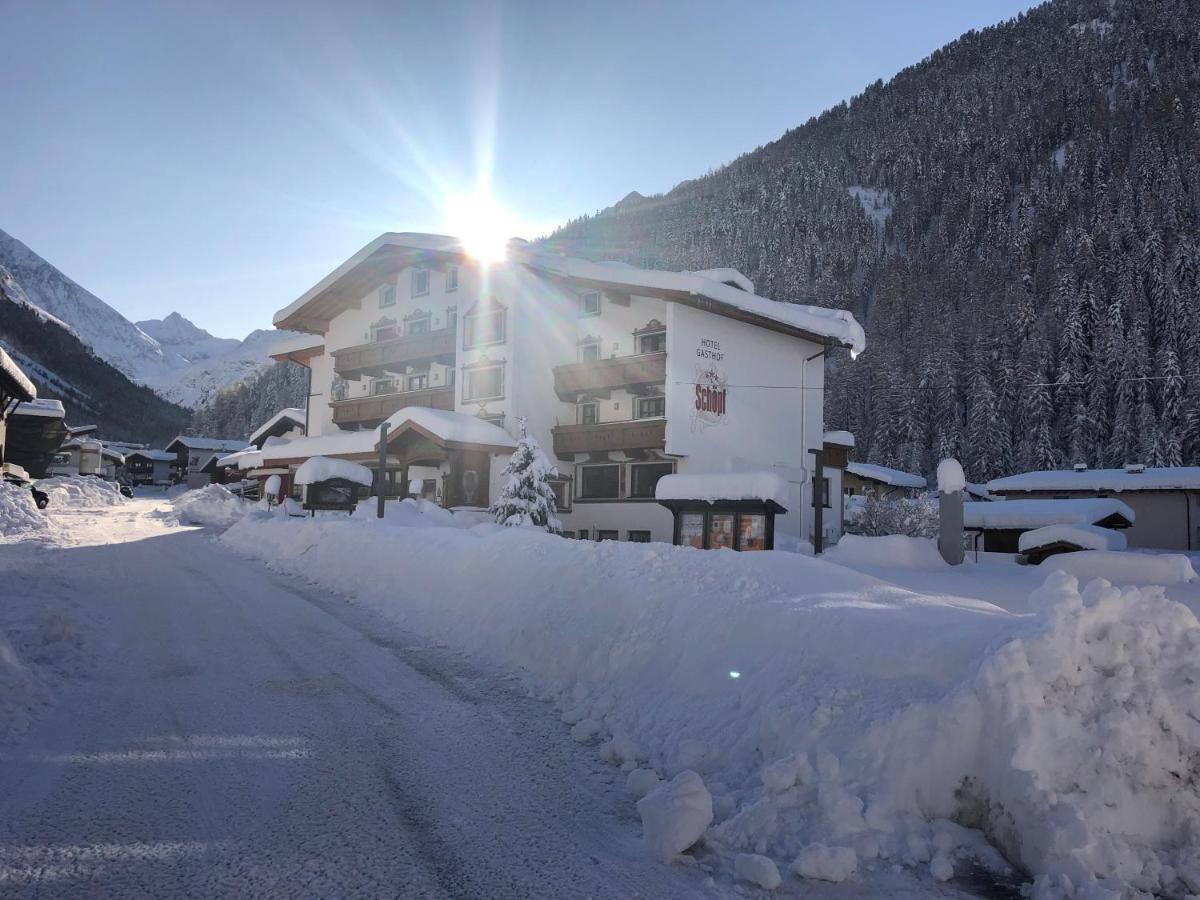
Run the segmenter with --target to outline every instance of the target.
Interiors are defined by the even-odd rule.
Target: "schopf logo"
[[[728,393],[726,376],[714,367],[697,370],[694,407],[692,418],[692,427],[694,431],[720,424],[726,414]]]

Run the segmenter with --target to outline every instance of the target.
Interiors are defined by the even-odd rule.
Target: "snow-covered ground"
[[[299,519],[247,505],[228,531],[179,526],[162,494],[111,508],[58,512],[49,539],[0,545],[0,574],[18,586],[16,602],[0,606],[0,626],[41,695],[6,745],[0,772],[0,877],[19,894],[210,893],[368,894],[385,884],[406,884],[416,896],[722,896],[763,892],[810,897],[998,896],[1023,878],[999,855],[1039,877],[1036,896],[1132,896],[1135,889],[1182,897],[1197,890],[1200,627],[1185,605],[1200,609],[1200,584],[1182,581],[1167,588],[1082,586],[1071,576],[994,558],[952,569],[908,539],[842,545],[826,561],[781,553],[739,554],[654,545],[577,542],[454,516],[427,504],[392,504],[382,525],[367,510]],[[47,633],[62,647],[39,658]],[[44,613],[65,621],[45,630]]]

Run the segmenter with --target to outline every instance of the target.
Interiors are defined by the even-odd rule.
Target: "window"
[[[682,514],[680,518],[680,544],[698,549],[704,549],[705,541],[705,514],[700,512],[688,512]]]
[[[393,339],[399,337],[399,331],[395,322],[387,321],[387,322],[376,324],[371,326],[371,339],[374,343]]]
[[[446,311],[445,324],[445,328],[450,329],[455,329],[457,324],[457,307],[448,307]]]
[[[577,532],[577,538],[580,540],[589,540],[590,536],[588,529],[579,529]]]
[[[52,456],[51,464],[56,466],[69,465],[71,461],[71,455],[68,451],[67,453],[57,453]],[[136,462],[140,464],[141,460],[134,460],[130,462]]]
[[[755,514],[741,513],[738,519],[738,549],[743,551],[760,550],[766,550],[766,516],[761,514]]]
[[[475,401],[502,398],[504,393],[504,369],[502,365],[489,366],[465,370],[463,376],[463,401]]]
[[[455,265],[448,265],[446,271],[446,281],[445,292],[454,292],[458,290],[459,282],[459,268]]]
[[[379,295],[379,308],[394,306],[396,302],[396,287],[393,285],[385,285],[380,288]]]
[[[557,511],[569,511],[570,507],[570,483],[567,479],[550,479],[548,482],[555,494],[556,506]]]
[[[414,269],[412,273],[412,291],[411,296],[415,297],[427,295],[429,292],[429,271],[425,269]]]
[[[593,425],[598,423],[598,404],[594,402],[587,402],[578,405],[578,423],[584,425]]]
[[[581,362],[598,361],[601,357],[601,343],[597,340],[591,340],[580,344],[579,349],[579,357]]]
[[[640,397],[635,399],[635,418],[653,418],[665,416],[665,397],[661,396],[654,396],[650,397]]]
[[[710,549],[728,548],[733,549],[734,545],[734,529],[735,515],[731,513],[713,513],[709,515],[708,544]]]
[[[199,455],[192,454],[189,458],[189,466],[195,467],[199,465],[200,461]]]
[[[831,498],[830,479],[824,476],[821,480],[821,490],[822,504],[824,508],[831,508]]]
[[[574,531],[568,530],[564,530],[560,532],[560,536],[567,539],[574,539],[576,535]]]
[[[630,466],[630,497],[651,498],[655,497],[655,488],[659,479],[666,475],[672,474],[674,470],[674,464],[669,462],[663,463],[654,463],[634,464]]]
[[[586,316],[599,315],[601,311],[601,296],[599,292],[593,291],[589,291],[580,295],[580,316]]]
[[[332,400],[337,401],[345,400],[348,396],[349,386],[347,382],[339,376],[335,376],[331,385],[331,396]]]
[[[637,340],[638,354],[644,354],[655,353],[665,351],[666,347],[666,333],[664,331],[654,333],[638,335]]]
[[[581,490],[580,499],[615,499],[619,497],[620,470],[619,464],[584,466],[580,468]]]
[[[484,307],[481,311],[469,313],[464,320],[464,349],[505,342],[505,310],[501,308]]]
[[[646,543],[651,543],[651,533],[647,530],[630,530],[628,533],[628,539],[631,542]]]
[[[406,386],[407,391],[425,390],[428,386],[428,373],[412,375],[407,377]]]
[[[378,395],[392,393],[395,389],[395,381],[391,378],[377,378],[372,383],[372,395]]]
[[[428,334],[430,330],[430,319],[426,317],[411,320],[405,322],[405,334],[408,336]]]
[[[601,529],[596,531],[596,541],[615,541],[619,540],[619,532],[616,530],[605,530]]]

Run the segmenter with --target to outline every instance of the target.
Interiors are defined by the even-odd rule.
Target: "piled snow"
[[[480,517],[464,515],[452,512],[426,499],[409,497],[399,501],[385,501],[385,523],[390,526],[425,528],[471,528],[483,521],[491,521],[485,513]],[[355,519],[368,522],[377,521],[377,504],[374,497],[370,503],[359,503],[351,517]]]
[[[698,500],[710,502],[736,500],[751,500],[772,501],[785,508],[789,500],[788,482],[778,473],[767,471],[750,472],[679,474],[666,475],[657,482],[655,496],[657,500]]]
[[[1050,525],[1024,532],[1019,536],[1018,548],[1021,553],[1060,542],[1066,542],[1084,549],[1117,551],[1126,549],[1127,543],[1125,535],[1115,530],[1094,525]]]
[[[1055,555],[1043,562],[1041,568],[1062,571],[1082,579],[1102,578],[1117,584],[1147,584],[1168,586],[1196,581],[1197,575],[1188,557],[1181,554],[1148,554],[1094,550]]]
[[[202,488],[181,494],[172,501],[173,514],[181,524],[225,527],[232,525],[244,517],[251,507],[236,497],[222,485],[211,484]]]
[[[872,537],[844,533],[836,545],[824,552],[823,558],[827,561],[852,568],[863,566],[944,569],[947,564],[941,556],[933,539],[900,534]]]
[[[777,865],[770,858],[759,854],[741,853],[736,856],[734,862],[734,874],[740,880],[745,881],[767,890],[773,890],[781,885],[782,881]]]
[[[316,456],[306,460],[296,471],[293,481],[298,485],[307,485],[336,478],[346,480],[369,488],[373,483],[373,472],[366,467],[347,460]]]
[[[964,525],[968,528],[1003,529],[1033,529],[1056,524],[1093,525],[1113,515],[1120,515],[1133,524],[1136,515],[1129,506],[1118,500],[1110,498],[1078,499],[1035,499],[964,502]]]
[[[278,497],[282,487],[282,481],[280,476],[276,474],[268,477],[265,481],[262,488],[264,495],[268,497]]]
[[[954,493],[964,491],[967,483],[961,464],[954,458],[942,459],[938,464],[936,472],[938,491],[942,493]]]
[[[855,447],[855,437],[851,432],[842,430],[835,430],[831,431],[826,431],[823,436],[823,442],[840,446],[851,448]]]
[[[48,494],[50,499],[48,510],[55,511],[72,508],[90,508],[118,506],[125,502],[117,483],[90,476],[67,475],[42,479],[35,483],[37,487]]]
[[[701,839],[713,819],[713,801],[701,778],[695,771],[685,770],[669,782],[662,784],[638,801],[637,806],[643,824],[643,840],[649,853],[664,862],[668,862]]]
[[[30,487],[0,480],[0,538],[20,539],[42,535],[51,529],[45,513],[37,509]]]
[[[834,878],[877,865],[915,866],[937,878],[950,878],[959,858],[1004,870],[995,846],[1036,878],[1038,898],[1129,896],[1133,889],[1176,897],[1195,890],[1200,808],[1200,622],[1159,588],[1116,588],[1100,580],[1081,591],[1075,578],[1055,572],[1031,598],[1032,614],[1016,615],[984,602],[916,593],[821,560],[786,553],[714,554],[682,547],[569,541],[526,529],[403,528],[347,517],[299,520],[252,516],[233,526],[221,539],[277,567],[368,602],[414,631],[524,672],[532,686],[561,703],[564,720],[600,742],[600,755],[630,771],[651,768],[668,780],[640,801],[648,847],[665,859],[699,839],[729,866],[740,853],[762,855],[810,877]]]
[[[925,489],[927,485],[926,478],[883,466],[872,464],[856,462],[849,462],[846,467],[846,471],[861,478],[896,487],[915,489]]]

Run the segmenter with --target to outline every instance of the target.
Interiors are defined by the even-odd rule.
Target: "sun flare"
[[[470,195],[452,195],[446,203],[446,216],[450,233],[462,240],[466,253],[484,264],[493,264],[505,260],[508,240],[515,235],[516,227],[512,215],[500,205],[490,193],[478,192]]]

